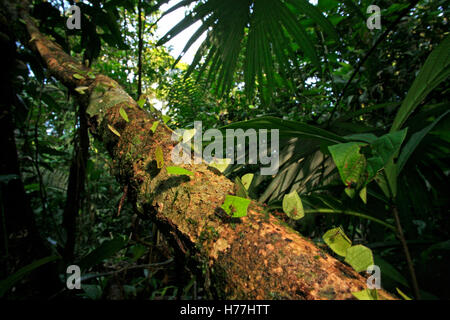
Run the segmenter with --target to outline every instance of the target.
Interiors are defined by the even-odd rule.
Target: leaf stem
[[[384,226],[385,227],[395,232],[396,228],[393,226],[381,220],[371,216],[361,213],[353,211],[344,210],[328,209],[312,209],[308,210],[304,210],[305,214],[308,213],[328,213],[343,214],[350,215],[366,219],[374,222]]]

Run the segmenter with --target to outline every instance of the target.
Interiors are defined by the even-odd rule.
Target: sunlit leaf
[[[254,175],[255,174],[249,173],[241,177],[241,179],[242,183],[246,190],[249,190],[249,188],[253,179]]]
[[[153,121],[152,127],[150,129],[154,134],[159,124],[159,121],[155,121],[154,123]]]
[[[126,112],[123,108],[124,107],[120,107],[119,112],[119,113],[123,119],[127,122],[129,122],[129,120],[128,116]]]
[[[85,77],[77,73],[76,73],[72,75],[74,76],[73,77],[76,79],[80,79],[78,80],[85,79]]]
[[[120,137],[121,136],[119,132],[112,126],[108,124],[109,125],[107,125],[110,130],[116,135]]]
[[[231,159],[227,158],[223,158],[225,159],[215,159],[207,165],[213,168],[214,168],[223,173],[231,163]]]
[[[161,146],[157,146],[155,153],[156,160],[157,162],[157,168],[160,169],[162,168],[164,164],[164,160],[163,153]]]
[[[378,300],[378,293],[376,289],[364,289],[364,290],[356,292],[352,292],[352,295],[356,297],[359,300]]]
[[[234,218],[236,218],[243,217],[247,215],[247,210],[248,206],[251,202],[251,200],[249,199],[239,197],[230,195],[227,195],[223,204],[220,208],[224,209],[227,214]]]
[[[374,261],[372,251],[368,248],[362,245],[356,245],[351,247],[347,250],[345,258],[345,262],[352,266],[355,271],[358,272],[366,271],[369,266],[374,265]]]
[[[304,211],[303,207],[302,202],[297,192],[295,190],[290,193],[284,196],[282,202],[283,211],[285,212],[287,216],[295,220],[296,220],[300,219],[304,217]]]
[[[166,169],[169,174],[182,175],[193,175],[194,173],[186,169],[180,167],[174,166],[168,166]]]
[[[333,251],[334,252],[339,255],[345,257],[347,253],[347,249],[348,249],[352,246],[352,242],[351,241],[345,234],[341,227],[336,227],[338,228],[331,229],[326,232],[322,237],[324,241]]]
[[[75,91],[76,91],[80,94],[85,94],[85,92],[84,91],[89,89],[89,87],[85,86],[81,86],[76,88],[75,87]]]

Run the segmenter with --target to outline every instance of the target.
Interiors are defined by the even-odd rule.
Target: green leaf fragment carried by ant
[[[345,257],[347,253],[347,250],[352,246],[352,242],[351,241],[345,234],[341,227],[339,227],[328,230],[322,237],[324,241],[333,251],[334,252],[339,255]]]
[[[129,122],[129,120],[128,116],[126,112],[123,108],[124,107],[120,107],[119,112],[119,113],[123,119],[127,122]]]
[[[221,207],[227,214],[234,218],[246,217],[247,213],[248,206],[252,200],[248,199],[230,195],[227,195],[223,204]]]
[[[166,168],[166,169],[169,174],[184,175],[193,175],[194,173],[186,169],[179,167],[174,166],[170,166]]]

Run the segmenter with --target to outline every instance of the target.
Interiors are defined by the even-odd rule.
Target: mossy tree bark
[[[163,150],[165,166],[173,165],[170,156],[176,142],[171,140],[172,131],[160,122],[154,134],[151,129],[158,116],[140,109],[136,102],[113,80],[101,74],[93,75],[91,70],[79,63],[66,53],[56,44],[41,34],[24,9],[21,15],[26,24],[30,37],[29,45],[39,53],[51,74],[72,90],[78,87],[87,87],[79,99],[86,104],[91,132],[105,144],[113,160],[114,173],[121,184],[128,186],[128,195],[141,215],[151,217],[173,242],[181,252],[204,268],[210,287],[218,298],[243,299],[353,299],[351,292],[363,290],[366,286],[366,280],[350,268],[326,253],[295,231],[286,226],[273,216],[264,213],[264,208],[256,202],[251,203],[246,217],[233,221],[221,214],[220,208],[227,194],[234,194],[235,188],[233,183],[225,177],[210,170],[205,164],[181,166],[193,172],[193,176],[170,176],[164,168],[158,169],[155,153],[158,146]],[[128,122],[118,113],[122,107],[128,117]],[[382,297],[392,299],[388,293],[379,292]]]

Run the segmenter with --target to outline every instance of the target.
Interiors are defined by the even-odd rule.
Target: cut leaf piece
[[[119,112],[119,113],[123,119],[127,122],[129,122],[129,120],[128,116],[126,112],[123,108],[124,107],[120,107]]]
[[[378,300],[378,293],[376,289],[364,289],[364,290],[356,292],[352,292],[352,295],[356,297],[359,300]]]
[[[85,79],[85,77],[77,73],[76,73],[72,75],[74,76],[73,77],[76,79],[80,79],[78,80]]]
[[[345,257],[347,253],[347,250],[352,246],[352,242],[351,241],[346,235],[340,226],[337,228],[331,229],[326,232],[322,237],[324,241],[333,251],[334,252],[339,255]]]
[[[224,204],[220,208],[224,209],[227,214],[234,218],[238,218],[243,217],[247,215],[247,210],[249,203],[250,205],[251,200],[249,199],[239,197],[230,195],[227,195],[225,199]]]
[[[116,135],[120,137],[121,136],[120,134],[115,128],[108,124],[109,125],[107,125],[110,130]]]
[[[374,261],[372,251],[368,248],[362,245],[356,245],[351,247],[347,250],[345,258],[345,262],[352,266],[355,271],[359,273],[359,272],[366,271],[369,266],[374,265]]]
[[[174,166],[170,166],[166,168],[168,173],[170,174],[183,175],[193,175],[193,172],[190,171],[186,169],[179,167]]]
[[[157,168],[160,169],[162,168],[164,164],[164,160],[163,153],[161,146],[157,146],[155,153],[156,160],[157,162]]]
[[[143,108],[144,105],[146,101],[145,99],[141,99],[137,101],[138,106],[141,108]]]
[[[195,129],[184,130],[183,135],[183,142],[186,143],[192,139],[192,136],[193,138],[196,132],[196,129],[194,128]]]
[[[366,168],[366,160],[363,154],[360,153],[361,147],[368,145],[364,143],[354,142],[350,142],[348,143],[343,143],[330,146],[329,150],[336,165],[341,178],[345,185],[349,188],[353,189],[364,184],[363,178]]]
[[[81,94],[85,94],[84,90],[86,90],[90,88],[86,86],[81,86],[76,88],[75,87],[75,91],[76,91]]]
[[[155,121],[152,126],[151,129],[151,130],[154,134],[159,124],[159,121]]]
[[[207,165],[218,170],[222,173],[225,171],[231,162],[231,159],[227,158],[223,158],[225,159],[215,159]]]
[[[365,187],[362,189],[361,190],[359,194],[360,197],[364,203],[365,204],[367,204],[367,188]]]
[[[304,211],[303,207],[302,202],[297,192],[298,191],[294,191],[284,196],[282,203],[283,210],[286,214],[289,217],[295,220],[296,220],[300,219],[304,217]]]
[[[250,173],[243,175],[241,179],[242,183],[246,190],[249,190],[249,188],[253,179],[254,175],[255,174]]]

